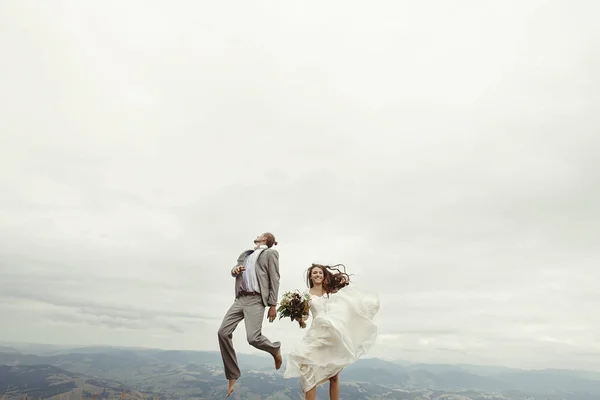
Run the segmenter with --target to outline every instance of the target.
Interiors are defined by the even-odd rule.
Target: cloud
[[[136,291],[143,293],[149,292],[159,296],[175,289],[137,279],[135,280],[81,276],[76,274],[66,275],[51,275],[26,273],[22,270],[15,273],[8,273],[0,284],[0,300],[13,307],[18,303],[21,307],[21,311],[33,311],[33,317],[66,323],[100,325],[113,329],[118,328],[134,329],[141,332],[158,329],[179,333],[183,333],[188,326],[204,327],[219,320],[221,316],[216,313],[189,312],[184,310],[170,309],[160,306],[153,308],[131,305],[121,301],[114,301],[120,292],[122,296],[135,295]],[[22,261],[22,268],[27,265]]]
[[[598,90],[600,83],[596,2],[586,1],[565,8],[560,1],[509,2],[383,2],[366,7],[354,2],[319,4],[238,4],[234,11],[220,5],[103,2],[102,7],[69,1],[31,11],[16,3],[2,5],[4,63],[0,68],[4,96],[0,104],[0,306],[6,326],[0,339],[85,344],[110,344],[215,350],[218,324],[233,299],[233,283],[227,271],[259,231],[274,231],[279,242],[283,290],[304,287],[303,271],[313,262],[346,264],[357,287],[379,293],[382,307],[377,319],[381,338],[371,355],[431,362],[483,362],[515,365],[600,368],[591,356],[600,344],[591,333],[598,324],[597,266],[600,192]],[[304,333],[284,321],[264,325],[265,334],[289,346]],[[241,351],[254,351],[244,343],[241,323],[236,344]]]
[[[173,333],[181,334],[186,332],[181,326],[160,321],[154,320],[150,321],[137,318],[124,317],[111,315],[99,312],[82,310],[74,315],[72,314],[56,313],[45,316],[45,318],[53,321],[54,323],[59,322],[64,322],[70,324],[86,324],[105,327],[111,329],[127,329],[137,331],[158,330],[162,330],[172,334]]]

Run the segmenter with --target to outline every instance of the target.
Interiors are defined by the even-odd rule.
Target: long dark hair
[[[338,264],[330,266],[313,263],[307,271],[306,277],[307,285],[310,289],[315,286],[310,278],[313,268],[320,268],[322,271],[324,276],[323,283],[323,289],[326,294],[335,293],[350,283],[350,276],[346,272],[346,267],[342,264]]]

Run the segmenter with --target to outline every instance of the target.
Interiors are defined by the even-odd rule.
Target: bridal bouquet
[[[280,319],[289,317],[292,321],[296,320],[302,329],[306,328],[305,320],[309,313],[310,304],[309,303],[310,297],[308,293],[301,293],[298,291],[293,292],[286,292],[282,297],[278,310]]]

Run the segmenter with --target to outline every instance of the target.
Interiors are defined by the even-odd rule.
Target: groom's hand
[[[232,270],[232,274],[234,275],[238,275],[244,271],[245,269],[242,265],[238,265]]]
[[[268,311],[267,317],[269,321],[269,322],[273,322],[275,319],[277,315],[276,307],[271,305]]]

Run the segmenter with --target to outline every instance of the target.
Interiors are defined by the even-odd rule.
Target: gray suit
[[[279,275],[279,255],[276,249],[270,248],[263,250],[256,262],[256,274],[260,290],[260,295],[243,295],[241,290],[242,282],[242,274],[235,276],[235,301],[226,313],[218,332],[219,344],[224,365],[226,379],[236,379],[240,377],[240,372],[232,339],[234,331],[241,320],[245,321],[248,343],[256,348],[267,352],[275,356],[281,346],[280,342],[272,342],[262,334],[262,325],[266,306],[277,306],[280,274]],[[253,249],[243,252],[238,259],[237,265],[243,265],[246,258],[253,253]]]

